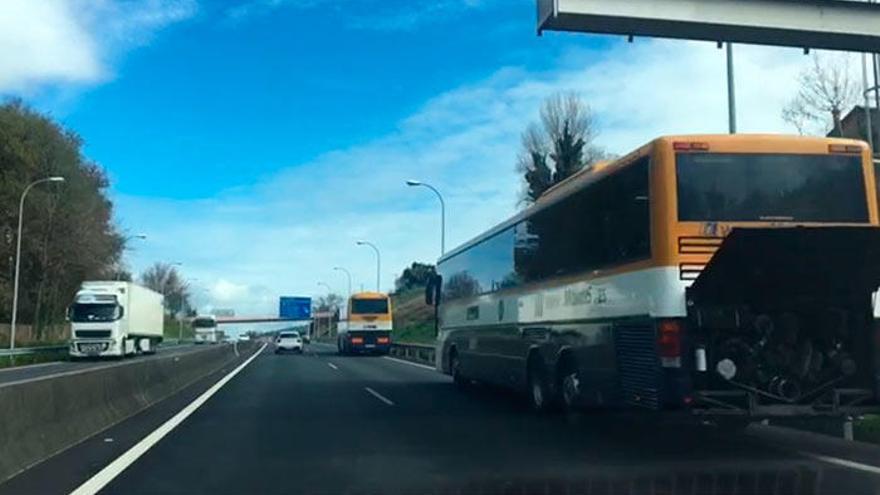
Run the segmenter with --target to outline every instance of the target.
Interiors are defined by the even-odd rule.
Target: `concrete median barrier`
[[[133,359],[114,366],[90,369],[0,386],[0,482],[37,463],[129,417],[220,369],[224,366],[249,355],[257,348],[251,344],[237,345],[238,353],[233,345],[214,346],[186,353],[141,360]]]

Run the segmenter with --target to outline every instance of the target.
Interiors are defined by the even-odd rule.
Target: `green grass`
[[[868,415],[863,419],[855,421],[853,426],[853,430],[854,439],[860,441],[880,444],[880,416],[876,415]]]
[[[0,358],[0,369],[5,368],[30,365],[48,362],[63,361],[68,360],[68,352],[66,348],[61,350],[43,353],[10,357],[4,357]],[[42,345],[54,345],[52,344],[41,344]]]
[[[166,340],[170,340],[177,341],[179,334],[180,336],[178,322],[176,319],[166,318],[164,322],[163,333],[163,338]],[[184,321],[182,329],[182,336],[183,340],[192,340],[194,337],[194,332],[189,322]]]
[[[435,342],[434,325],[434,309],[424,303],[424,289],[416,288],[392,296],[393,300],[394,322],[394,330],[392,334],[392,340],[397,342],[412,343],[431,343]]]

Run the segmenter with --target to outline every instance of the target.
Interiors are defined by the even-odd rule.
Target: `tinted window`
[[[448,299],[473,296],[551,277],[617,265],[650,257],[650,231],[648,193],[648,160],[645,158],[612,175],[608,176],[548,208],[441,263],[440,269],[444,282],[444,296]]]
[[[212,319],[206,318],[197,318],[193,320],[192,326],[195,328],[211,328],[216,327],[216,321]]]
[[[677,155],[679,221],[756,221],[779,220],[817,222],[868,222],[868,214],[861,157],[842,155],[723,154],[699,153]]]
[[[515,255],[517,272],[523,280],[532,281],[554,276],[570,274],[615,265],[650,257],[650,231],[648,193],[648,159],[642,160],[613,175],[606,177],[562,202],[540,212],[518,226]]]
[[[297,338],[300,336],[298,332],[283,332],[285,333],[281,333],[279,337],[282,338]]]
[[[388,314],[388,303],[387,299],[352,299],[352,314]]]
[[[106,322],[116,320],[119,316],[118,306],[115,304],[80,304],[78,303],[71,306],[70,319],[73,322]]]

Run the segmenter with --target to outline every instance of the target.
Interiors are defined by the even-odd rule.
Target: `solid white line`
[[[159,427],[72,492],[71,495],[90,495],[98,492],[126,469],[206,402],[221,388],[250,363],[266,348],[265,344],[244,362],[224,377],[174,416]]]
[[[371,388],[369,387],[365,387],[365,390],[372,395],[381,401],[390,406],[396,405],[394,403],[394,402],[387,398],[383,396]]]
[[[841,466],[852,469],[871,473],[873,474],[880,475],[880,467],[874,466],[839,458],[814,454],[806,452],[800,452],[801,454],[815,459],[824,462]]]
[[[335,370],[337,370],[339,369],[335,364],[328,362],[328,366]]]
[[[436,371],[437,368],[426,365],[417,363],[396,358],[392,357],[384,356],[383,358],[387,360],[393,361],[399,363],[405,364],[416,367],[433,371]]]

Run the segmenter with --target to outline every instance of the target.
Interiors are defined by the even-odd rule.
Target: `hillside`
[[[424,304],[424,289],[418,288],[392,295],[392,302],[394,314],[394,322],[393,341],[409,343],[433,343],[435,339],[434,330],[433,307]]]

